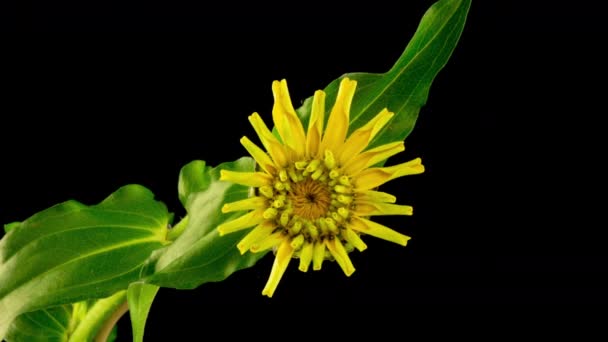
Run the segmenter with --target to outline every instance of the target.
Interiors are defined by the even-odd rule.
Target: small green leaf
[[[125,302],[125,291],[121,291],[109,297],[97,300],[87,300],[71,304],[57,306],[21,314],[11,323],[6,336],[6,341],[10,342],[17,341],[52,341],[63,342],[72,341],[76,342],[83,341],[92,341],[109,318],[116,313],[116,309]]]
[[[20,315],[13,321],[6,335],[6,341],[10,342],[15,341],[66,342],[70,332],[70,327],[73,315],[73,309],[72,305],[64,305],[31,312]]]
[[[153,301],[159,289],[159,287],[155,285],[137,282],[130,285],[128,289],[127,295],[132,326],[133,342],[142,342],[143,340],[146,321]]]
[[[15,222],[7,224],[4,225],[4,229],[5,233],[7,233],[14,228],[19,226],[22,223],[20,222]]]
[[[327,104],[334,104],[340,81],[346,77],[358,81],[357,88],[350,110],[350,131],[362,126],[385,108],[396,114],[389,124],[383,128],[369,144],[369,148],[392,142],[404,140],[413,130],[420,109],[426,102],[432,82],[440,70],[444,67],[458,42],[464,26],[471,0],[441,0],[436,3],[425,13],[414,35],[402,55],[388,72],[381,74],[359,73],[348,73],[333,81],[325,88]],[[312,98],[307,99],[298,110],[299,115],[306,124],[309,120]],[[332,105],[327,105],[327,118]]]
[[[0,339],[4,335],[12,320],[22,313],[61,304],[75,302],[83,299],[104,297],[126,288],[131,283],[146,275],[142,267],[152,252],[164,246],[169,215],[166,208],[162,203],[155,201],[151,192],[145,188],[137,185],[131,185],[121,188],[98,205],[86,206],[75,201],[64,202],[34,215],[9,231],[0,242],[0,326]]]
[[[201,160],[195,160],[184,166],[180,171],[178,185],[178,192],[180,201],[184,207],[188,207],[187,201],[191,193],[198,192],[208,187],[210,179],[207,171],[211,168],[206,166],[205,162]]]
[[[205,175],[209,180],[208,186],[202,191],[191,193],[187,202],[188,224],[182,234],[170,245],[155,253],[156,258],[155,262],[151,262],[154,268],[154,274],[144,281],[166,287],[189,289],[194,288],[206,282],[213,281],[221,281],[237,270],[253,266],[265,253],[248,253],[241,256],[236,245],[246,232],[229,234],[220,238],[216,228],[220,223],[236,218],[245,212],[223,214],[221,210],[223,204],[246,198],[249,194],[249,188],[240,185],[219,181],[219,174],[221,169],[225,169],[237,171],[253,171],[255,167],[253,159],[246,157],[233,162],[224,163],[215,168],[208,168]]]

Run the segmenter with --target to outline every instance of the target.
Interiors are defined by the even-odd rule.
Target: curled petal
[[[395,196],[385,192],[376,191],[372,190],[365,190],[357,193],[357,199],[361,201],[375,202],[392,203],[396,203],[396,198]]]
[[[219,235],[222,236],[234,232],[248,228],[258,224],[263,221],[263,210],[258,210],[252,211],[233,220],[224,223],[218,226]]]
[[[272,184],[273,180],[272,176],[262,172],[240,172],[228,170],[220,170],[220,180],[239,184],[254,187],[259,187]]]
[[[274,161],[276,165],[280,167],[284,167],[287,165],[287,161],[288,151],[286,151],[282,145],[272,133],[265,124],[257,112],[248,117],[250,122],[260,139],[263,145],[266,149]]]
[[[285,144],[291,148],[299,157],[304,155],[306,140],[305,133],[301,122],[296,113],[291,101],[287,86],[287,82],[284,79],[280,81],[274,81],[272,85],[272,89],[274,97],[274,104],[272,112],[273,116],[273,120],[279,133]]]
[[[351,221],[349,227],[354,230],[363,233],[382,239],[399,244],[399,245],[406,246],[408,241],[410,237],[397,232],[387,227],[372,221],[358,217],[354,217]]]
[[[276,169],[272,160],[268,154],[266,153],[259,147],[252,142],[245,136],[243,136],[240,141],[241,143],[246,149],[249,153],[263,170],[270,174],[276,174]]]
[[[355,206],[354,213],[360,216],[367,216],[390,215],[406,215],[411,216],[413,213],[413,207],[406,205],[401,205],[378,202],[370,202],[358,201]]]
[[[270,236],[276,226],[277,225],[269,221],[264,221],[253,229],[237,244],[237,248],[238,248],[241,254],[243,254],[249,250],[254,244]]]
[[[288,239],[285,239],[281,244],[278,249],[269,278],[261,294],[272,297],[286,269],[293,254],[294,250],[291,245]]]
[[[307,242],[305,242],[300,254],[300,257],[299,270],[306,273],[312,260],[313,254],[313,243]]]
[[[329,117],[327,126],[321,145],[321,150],[336,150],[345,140],[348,130],[350,114],[350,109],[357,83],[357,82],[344,77],[340,84],[336,100]]]
[[[404,150],[404,143],[400,141],[397,142],[386,144],[369,150],[362,153],[348,161],[345,161],[343,170],[345,174],[355,175],[366,168],[376,164]]]
[[[353,245],[356,249],[360,251],[364,251],[367,247],[367,246],[362,240],[358,234],[350,228],[346,227],[346,228],[342,230],[342,237],[349,243]]]
[[[396,178],[408,175],[418,174],[424,172],[424,167],[421,163],[421,158],[417,158],[408,162],[389,167],[379,168],[372,168],[361,171],[356,177],[355,182],[357,188],[362,190],[371,189],[383,184],[386,182]]]
[[[262,197],[255,196],[253,197],[241,200],[235,202],[227,203],[222,207],[222,212],[225,213],[244,210],[249,210],[263,208],[266,203],[266,199]]]
[[[316,157],[319,153],[319,147],[321,140],[323,130],[325,111],[325,93],[319,89],[314,95],[311,112],[311,115],[308,127],[308,131],[306,139],[306,153],[309,158]]]
[[[394,115],[394,113],[390,112],[385,107],[382,111],[366,124],[353,132],[348,138],[338,153],[340,161],[344,164],[365,149],[374,137]]]
[[[355,269],[349,257],[347,252],[342,244],[339,239],[333,238],[335,239],[330,239],[326,240],[326,245],[328,249],[339,265],[342,269],[346,276],[350,276],[354,273]]]

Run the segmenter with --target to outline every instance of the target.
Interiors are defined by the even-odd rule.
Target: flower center
[[[315,220],[320,217],[325,215],[328,211],[331,201],[331,194],[326,185],[320,182],[308,178],[300,182],[295,183],[292,187],[289,197],[293,206],[293,214],[308,220]]]
[[[340,238],[345,224],[350,218],[354,197],[354,189],[348,176],[341,173],[339,165],[337,164],[331,151],[325,151],[324,158],[302,161],[293,161],[283,168],[279,169],[272,184],[261,186],[257,193],[266,199],[267,206],[263,213],[263,218],[275,224],[276,228],[291,238],[293,247],[297,254],[304,241],[311,243],[328,239]],[[351,246],[345,246],[348,250]]]

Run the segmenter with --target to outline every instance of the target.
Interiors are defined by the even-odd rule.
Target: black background
[[[502,6],[498,2],[474,1],[460,42],[444,70],[437,77],[413,133],[406,139],[406,151],[389,163],[423,157],[426,173],[396,180],[382,188],[416,209],[414,217],[383,218],[379,221],[413,237],[406,248],[368,237],[366,252],[350,254],[358,271],[347,279],[336,264],[326,263],[321,272],[302,273],[289,267],[273,299],[260,296],[274,259],[269,254],[253,268],[237,272],[221,283],[208,283],[192,291],[161,289],[152,309],[146,334],[151,338],[169,330],[180,340],[198,332],[200,316],[208,327],[228,321],[302,324],[298,313],[313,308],[334,320],[338,311],[374,307],[373,317],[398,320],[400,316],[386,313],[405,311],[413,304],[608,304],[606,281],[608,256],[605,246],[603,140],[605,54],[600,50],[606,36],[598,12],[589,7],[575,8],[553,2]],[[88,204],[96,203],[125,183],[139,183],[151,189],[178,216],[183,214],[175,193],[179,168],[190,160],[203,159],[212,166],[247,154],[237,140],[243,135],[254,136],[246,117],[256,110],[270,123],[272,80],[286,78],[295,104],[347,71],[385,72],[402,52],[431,1],[410,1],[400,5],[378,2],[333,9],[314,3],[274,7],[225,3],[211,7],[183,5],[72,7],[46,4],[15,9],[18,18],[6,29],[38,33],[22,40],[17,36],[7,44],[1,126],[2,178],[0,213],[3,223],[19,220],[70,197]],[[128,319],[120,321],[123,338],[128,331]]]

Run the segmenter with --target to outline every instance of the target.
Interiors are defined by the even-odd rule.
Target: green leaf
[[[246,232],[233,233],[220,237],[216,228],[220,223],[236,218],[245,212],[223,214],[221,210],[223,204],[246,198],[249,194],[249,188],[240,185],[219,181],[220,169],[239,171],[253,171],[255,167],[253,159],[246,157],[233,162],[224,163],[215,168],[207,168],[204,175],[209,181],[206,187],[200,191],[190,193],[187,203],[188,223],[182,234],[170,245],[155,253],[156,258],[155,262],[151,262],[154,268],[154,274],[144,281],[164,287],[191,289],[210,281],[221,281],[237,270],[253,266],[265,253],[248,253],[241,256],[236,246]],[[183,167],[188,169],[190,164]],[[201,177],[200,174],[193,177]]]
[[[7,233],[14,228],[20,225],[22,223],[20,222],[15,222],[7,224],[4,225],[4,229],[5,233]]]
[[[400,57],[389,71],[381,74],[361,73],[348,73],[330,83],[326,88],[327,118],[336,97],[340,81],[346,77],[358,81],[357,88],[351,107],[350,116],[350,131],[362,126],[385,108],[396,114],[389,124],[383,128],[369,144],[369,148],[392,142],[404,140],[412,131],[420,109],[426,102],[432,82],[440,70],[444,67],[458,42],[464,26],[471,0],[441,0],[434,4],[424,15],[413,37]],[[309,97],[297,111],[306,125],[309,119],[312,97]]]
[[[132,326],[133,340],[135,342],[142,342],[143,340],[146,321],[153,301],[159,289],[159,286],[137,282],[130,285],[128,289],[127,295]]]
[[[118,307],[125,302],[126,291],[122,291],[107,298],[96,300],[88,300],[66,305],[57,306],[21,314],[13,321],[5,337],[8,342],[19,341],[55,341],[60,342],[75,341],[92,341],[97,335],[106,321],[116,313]]]
[[[74,310],[73,305],[69,304],[31,312],[20,315],[13,321],[6,335],[6,341],[10,342],[15,341],[28,341],[37,342],[35,341],[63,342],[67,341],[70,333],[70,327],[73,320]]]
[[[185,208],[188,206],[187,201],[191,193],[194,193],[202,190],[208,187],[210,179],[207,171],[211,168],[206,166],[205,162],[201,160],[194,160],[183,167],[180,171],[178,185],[179,200]]]
[[[125,288],[131,283],[147,275],[143,266],[152,252],[164,246],[169,215],[163,203],[155,201],[151,192],[145,188],[137,185],[130,185],[121,188],[98,205],[86,206],[75,201],[68,201],[37,213],[9,231],[0,242],[0,326],[0,338],[4,336],[12,320],[22,313],[52,306],[79,301],[84,299],[105,297]]]

